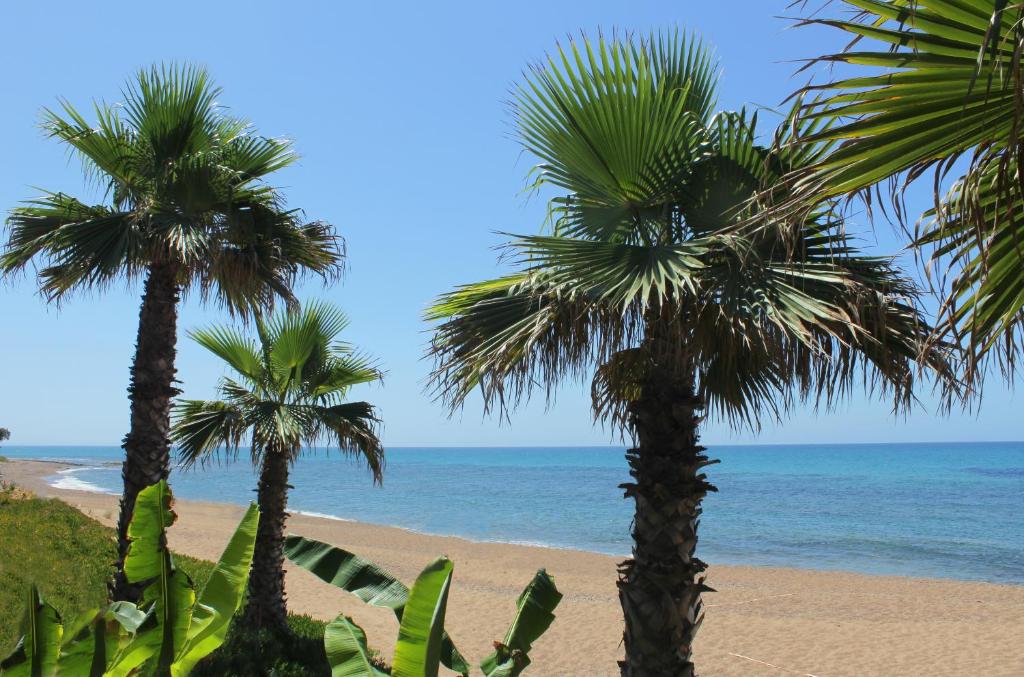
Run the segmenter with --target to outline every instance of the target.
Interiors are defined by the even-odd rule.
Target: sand
[[[1024,675],[1024,586],[1017,586],[754,566],[712,566],[708,582],[719,591],[706,596],[708,610],[695,650],[700,675],[807,676],[928,675]],[[477,660],[490,651],[492,641],[501,637],[513,615],[515,598],[537,568],[546,567],[565,596],[551,630],[535,645],[529,674],[539,677],[557,675],[618,676],[615,663],[621,654],[621,621],[615,586],[617,559],[593,553],[514,545],[473,542],[458,538],[423,535],[400,529],[293,514],[288,531],[343,546],[388,568],[409,583],[426,563],[443,553],[455,560],[455,573],[446,626],[466,658]],[[286,582],[290,610],[329,620],[343,610],[366,629],[371,644],[389,653],[398,626],[390,612],[366,607],[354,597],[323,583],[309,573],[289,566]],[[168,535],[172,548],[201,558],[216,559],[243,510],[238,506],[181,500],[175,505],[180,518]],[[42,462],[10,461],[0,466],[3,477],[44,496],[58,497],[112,527],[118,514],[115,496],[51,488],[44,479],[64,466]]]

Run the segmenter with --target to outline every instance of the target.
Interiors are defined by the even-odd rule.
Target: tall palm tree
[[[432,347],[437,365],[433,377],[439,396],[456,408],[478,387],[487,406],[512,407],[538,385],[551,397],[558,382],[592,375],[594,416],[622,427],[635,441],[627,456],[632,481],[621,486],[635,503],[632,557],[621,564],[618,586],[625,619],[623,676],[693,675],[692,644],[703,615],[706,565],[696,555],[701,500],[714,489],[702,469],[712,463],[698,439],[704,409],[737,425],[756,427],[763,416],[778,417],[797,399],[806,398],[828,405],[862,378],[904,406],[909,402],[919,341],[928,328],[915,307],[915,286],[895,271],[888,259],[859,255],[826,207],[810,215],[795,229],[738,227],[748,200],[790,167],[817,160],[828,147],[791,149],[788,124],[764,146],[756,140],[756,118],[741,112],[712,114],[717,72],[708,51],[696,40],[672,34],[573,42],[530,73],[516,92],[513,110],[522,147],[540,160],[533,172],[535,185],[558,192],[550,203],[550,233],[516,237],[506,246],[518,269],[505,277],[463,286],[443,296],[427,315],[439,323]]]
[[[322,442],[335,442],[343,453],[363,457],[377,483],[381,481],[384,453],[375,429],[379,422],[370,403],[344,401],[353,386],[381,380],[381,372],[367,359],[337,338],[348,324],[342,312],[324,304],[307,304],[303,310],[278,314],[265,323],[257,318],[258,340],[251,339],[230,328],[215,328],[190,334],[195,341],[225,361],[237,375],[237,380],[225,376],[219,387],[220,401],[184,400],[175,408],[172,437],[186,467],[221,453],[235,459],[244,440],[250,441],[251,462],[259,469],[258,502],[261,514],[253,560],[245,618],[253,626],[285,630],[287,613],[284,591],[283,546],[290,465],[306,450]]]
[[[986,365],[995,361],[1008,379],[1014,375],[1024,324],[1024,252],[1020,245],[1024,230],[1024,107],[1020,106],[1024,82],[1024,4],[1002,0],[841,0],[837,7],[853,10],[845,20],[822,17],[806,22],[836,27],[855,38],[846,51],[819,57],[824,63],[849,65],[840,71],[844,76],[809,88],[813,96],[802,113],[806,119],[830,123],[801,140],[811,144],[840,141],[833,153],[793,174],[790,209],[825,198],[857,195],[876,200],[886,183],[898,219],[908,226],[918,215],[906,213],[904,191],[924,176],[933,189],[935,205],[912,228],[912,241],[942,298],[934,339],[959,345],[963,359],[961,371],[968,395],[980,388]]]
[[[285,209],[280,194],[263,181],[268,175],[295,162],[296,156],[289,142],[257,136],[246,121],[226,115],[215,101],[220,92],[202,68],[173,66],[143,70],[123,90],[123,105],[95,104],[96,123],[90,124],[70,103],[62,102],[61,112],[45,111],[44,128],[83,160],[87,175],[106,189],[106,203],[91,205],[60,192],[48,192],[10,212],[8,242],[0,260],[0,271],[13,274],[38,258],[43,263],[37,274],[41,293],[50,301],[60,301],[73,291],[103,289],[119,281],[145,280],[129,388],[131,428],[124,439],[123,490],[118,524],[119,562],[112,593],[116,599],[133,598],[138,592],[126,583],[121,568],[128,547],[127,530],[138,491],[168,476],[170,408],[174,395],[177,309],[180,296],[193,290],[246,317],[254,308],[270,306],[276,297],[292,302],[291,284],[302,272],[331,277],[339,273],[344,252],[328,223],[304,222],[299,211]]]

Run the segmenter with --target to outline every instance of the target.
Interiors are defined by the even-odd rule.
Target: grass
[[[111,563],[117,558],[113,531],[59,500],[16,496],[14,489],[0,493],[0,655],[5,655],[13,649],[19,634],[19,625],[24,612],[29,584],[36,582],[44,598],[67,618],[105,604],[107,593],[106,584],[112,573]],[[213,571],[213,563],[177,554],[175,564],[192,578],[201,589]]]
[[[105,604],[116,550],[114,530],[104,526],[72,507],[56,499],[41,499],[8,487],[0,490],[0,658],[9,654],[17,642],[30,584],[36,583],[43,597],[67,619]],[[234,625],[224,647],[197,667],[193,675],[246,676],[268,674],[272,667],[280,677],[297,677],[305,675],[330,675],[323,648],[324,623],[308,616],[294,615],[289,618],[292,637],[256,636]],[[214,563],[176,554],[175,563],[202,589],[214,569]]]

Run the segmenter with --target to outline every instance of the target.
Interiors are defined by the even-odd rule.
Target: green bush
[[[237,617],[231,628],[226,642],[219,650],[196,666],[191,677],[263,677],[274,671],[278,677],[330,677],[331,673],[323,646],[324,623],[307,616],[291,615],[289,619],[290,635],[282,637],[266,630],[255,632],[244,627],[241,617]]]

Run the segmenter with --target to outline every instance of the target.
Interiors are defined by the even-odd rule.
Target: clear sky
[[[541,227],[544,205],[522,194],[530,162],[509,137],[508,90],[524,68],[572,32],[692,28],[716,48],[722,67],[720,107],[777,106],[808,77],[795,75],[797,60],[842,48],[844,36],[819,29],[792,29],[790,0],[738,0],[716,3],[577,0],[504,2],[108,2],[4,3],[0,12],[3,97],[0,119],[7,140],[0,155],[0,208],[7,210],[35,193],[33,186],[85,195],[79,164],[38,131],[39,110],[64,96],[85,111],[95,97],[117,102],[121,84],[136,68],[160,61],[187,60],[206,65],[224,89],[222,103],[252,120],[263,134],[293,138],[304,159],[277,177],[291,204],[334,224],[349,244],[349,271],[343,284],[327,289],[307,284],[301,293],[334,301],[351,315],[350,339],[378,357],[388,372],[385,384],[354,394],[379,405],[386,423],[385,441],[394,445],[564,445],[613,443],[611,432],[593,426],[584,386],[569,383],[546,412],[542,396],[503,423],[483,416],[476,398],[452,419],[422,392],[430,364],[421,358],[428,338],[420,313],[440,291],[494,274],[496,231],[534,233]],[[126,387],[137,322],[139,289],[129,287],[72,299],[59,309],[47,306],[34,292],[31,277],[0,285],[0,422],[19,444],[117,444],[128,426]],[[887,404],[857,396],[833,414],[796,410],[785,423],[767,426],[759,435],[731,433],[723,423],[709,422],[704,439],[712,443],[790,443],[1020,439],[1011,391],[992,379],[981,413],[934,417],[934,402],[923,392],[924,406],[905,420],[894,420]],[[209,397],[223,369],[184,338],[179,342],[179,376],[188,397]],[[222,318],[190,298],[181,309],[182,331]],[[903,244],[885,224],[873,232],[854,222],[879,251],[895,253]]]

